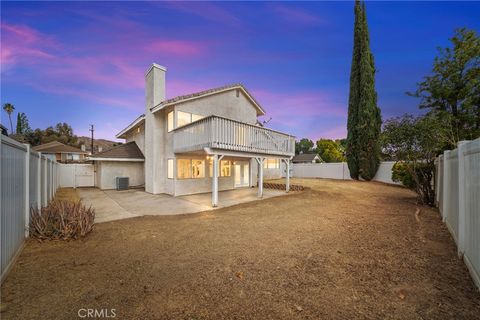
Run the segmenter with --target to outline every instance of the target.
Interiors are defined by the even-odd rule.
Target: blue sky
[[[1,103],[9,102],[15,105],[17,111],[26,113],[33,128],[44,128],[59,122],[71,123],[77,135],[88,135],[89,124],[95,124],[97,137],[109,139],[144,111],[144,73],[152,61],[167,67],[167,98],[233,83],[243,83],[266,110],[272,128],[293,134],[299,138],[340,138],[345,137],[353,31],[353,2],[78,2],[1,2]],[[376,84],[379,105],[384,119],[405,113],[418,113],[418,100],[404,93],[415,90],[417,82],[430,72],[438,46],[447,46],[455,28],[466,27],[480,31],[480,2],[366,2],[371,41],[377,69]],[[9,128],[7,115],[2,111],[1,122]]]

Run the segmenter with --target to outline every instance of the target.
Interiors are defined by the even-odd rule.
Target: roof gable
[[[230,85],[216,88],[214,88],[186,95],[178,96],[174,98],[168,99],[151,108],[151,110],[153,113],[163,109],[168,106],[189,101],[191,100],[203,98],[213,95],[228,91],[235,90],[241,90],[248,100],[250,101],[257,111],[257,115],[263,115],[266,113],[260,105],[246,89],[243,85],[239,84]]]

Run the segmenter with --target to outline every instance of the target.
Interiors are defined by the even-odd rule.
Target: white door
[[[235,161],[234,163],[235,179],[235,187],[248,187],[249,185],[249,175],[250,177],[249,168],[249,162],[247,161]]]

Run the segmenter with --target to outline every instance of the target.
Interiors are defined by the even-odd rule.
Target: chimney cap
[[[157,68],[165,72],[167,71],[167,68],[158,64],[154,63],[152,63],[152,64],[149,68],[145,74],[145,76],[149,74],[152,70],[153,68]]]

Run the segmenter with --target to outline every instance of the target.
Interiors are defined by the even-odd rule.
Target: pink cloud
[[[205,51],[205,46],[199,42],[179,40],[156,40],[158,41],[149,42],[146,48],[151,51],[157,51],[162,53],[179,55],[186,56],[193,56],[201,54]]]
[[[277,4],[273,6],[273,11],[277,13],[282,19],[296,23],[300,23],[306,25],[314,25],[324,22],[321,18],[305,10],[300,9],[293,6],[287,5],[279,5]]]
[[[2,70],[6,70],[19,63],[27,63],[44,59],[51,59],[55,56],[49,52],[50,50],[58,47],[58,45],[49,37],[43,35],[36,30],[24,25],[14,25],[5,23],[1,23],[0,27],[0,31],[2,34],[2,44],[0,52],[1,60],[1,66]]]

